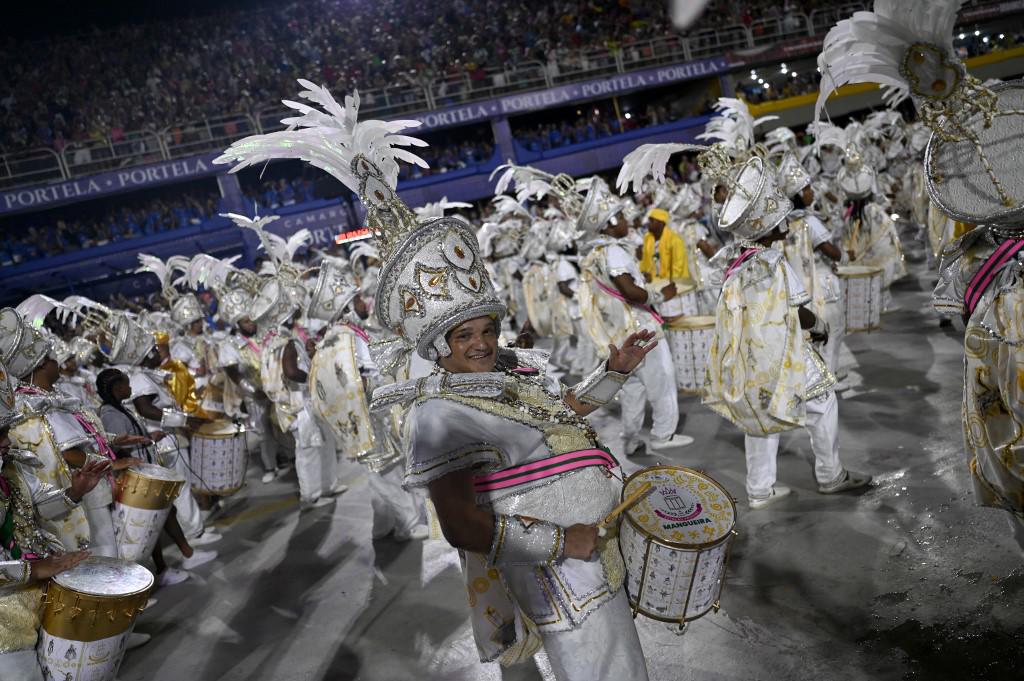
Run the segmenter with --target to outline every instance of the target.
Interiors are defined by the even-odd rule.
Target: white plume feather
[[[728,147],[739,150],[752,149],[755,143],[755,135],[757,128],[765,123],[779,119],[775,115],[765,116],[755,119],[751,113],[747,104],[741,100],[735,98],[721,97],[714,106],[719,115],[711,119],[707,124],[704,133],[697,135],[697,139],[723,142]]]
[[[66,317],[69,310],[61,302],[42,294],[34,294],[20,303],[15,309],[24,319],[34,326],[39,326],[49,313],[55,309],[62,310],[65,312],[64,316]],[[63,316],[58,311],[58,317]]]
[[[419,221],[422,221],[427,219],[443,217],[447,210],[463,208],[471,208],[473,204],[462,202],[452,202],[448,201],[447,197],[442,197],[441,201],[428,203],[423,206],[413,209]]]
[[[932,44],[942,49],[952,61],[956,61],[951,39],[958,12],[964,0],[875,0],[874,12],[856,12],[851,18],[841,21],[828,32],[818,62],[822,78],[814,119],[818,121],[830,95],[841,86],[852,83],[876,83],[886,88],[885,99],[892,107],[908,97],[910,88],[906,78],[901,72],[901,66],[909,47],[916,43]]]
[[[420,122],[414,120],[384,121],[374,120],[358,121],[359,102],[358,91],[347,97],[343,108],[325,88],[299,78],[299,84],[305,88],[298,95],[320,106],[323,111],[303,103],[285,100],[284,104],[300,115],[281,119],[287,130],[247,137],[232,144],[214,163],[235,163],[231,173],[273,159],[296,158],[307,162],[329,173],[351,190],[358,193],[360,182],[353,172],[351,165],[353,158],[361,154],[377,166],[391,188],[396,188],[400,162],[410,163],[425,168],[429,167],[423,159],[403,147],[428,147],[425,141],[397,133],[420,126]]]
[[[697,145],[677,143],[663,143],[659,144],[645,144],[638,147],[624,157],[621,168],[616,181],[616,187],[621,195],[627,189],[637,193],[645,191],[648,177],[656,184],[661,184],[665,181],[666,168],[668,161],[673,154],[681,152],[699,152],[706,151],[708,147]]]

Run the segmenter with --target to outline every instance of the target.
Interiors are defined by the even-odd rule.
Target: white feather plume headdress
[[[396,190],[400,161],[426,168],[428,163],[404,147],[425,147],[426,141],[398,133],[421,125],[417,120],[384,121],[358,120],[359,102],[358,92],[346,97],[344,106],[340,105],[326,89],[307,80],[298,79],[303,89],[298,95],[321,108],[289,100],[282,102],[300,115],[281,119],[287,130],[247,137],[232,144],[222,155],[215,159],[214,163],[235,163],[232,172],[269,160],[289,158],[301,159],[329,173],[358,195],[367,209],[367,223],[385,257],[403,236],[416,228],[415,216],[397,196]]]
[[[760,117],[755,119],[746,103],[740,99],[723,97],[718,100],[714,107],[720,114],[711,119],[706,126],[705,132],[697,135],[697,139],[723,143],[727,147],[739,153],[745,152],[755,149],[755,135],[758,127],[768,122],[777,120],[778,116],[773,115]]]
[[[531,200],[538,201],[547,196],[553,196],[560,200],[563,210],[568,214],[577,214],[582,207],[583,200],[579,183],[564,172],[555,176],[531,166],[521,166],[508,162],[495,169],[490,176],[491,181],[498,177],[495,188],[495,195],[502,195],[514,188],[516,201],[521,204]]]
[[[1017,82],[988,87],[970,74],[953,49],[953,31],[962,0],[875,0],[872,12],[859,12],[835,25],[827,35],[817,62],[823,78],[814,116],[819,119],[832,92],[848,83],[878,83],[885,89],[884,100],[893,106],[910,96],[922,121],[934,132],[925,159],[929,195],[950,218],[971,223],[1017,223],[1024,214],[1024,181],[1018,173],[1024,127],[1024,84]]]

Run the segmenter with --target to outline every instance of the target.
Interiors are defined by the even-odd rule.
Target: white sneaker
[[[330,497],[320,497],[312,500],[300,500],[300,510],[310,510],[323,507],[329,505],[334,502],[334,499]]]
[[[771,505],[782,499],[790,494],[792,490],[788,487],[780,484],[776,484],[769,495],[765,497],[748,497],[749,507],[752,510],[759,510]]]
[[[834,392],[838,393],[846,391],[850,389],[849,384],[844,381],[837,381],[833,387]]]
[[[826,494],[833,494],[865,487],[869,485],[872,481],[872,476],[867,474],[846,470],[843,476],[836,481],[828,484],[819,484],[818,489],[819,493]]]
[[[202,546],[214,543],[221,540],[223,536],[215,531],[205,530],[200,536],[193,539],[189,539],[189,544],[194,547],[198,546]]]
[[[171,568],[168,568],[156,576],[156,585],[160,587],[165,587],[180,583],[188,580],[191,576],[189,571]]]
[[[158,599],[150,597],[147,601],[144,607],[144,610],[147,610],[153,607],[158,603]]]
[[[623,447],[623,452],[626,457],[631,457],[637,455],[643,443],[638,440],[624,440]]]
[[[184,559],[181,564],[183,569],[190,570],[212,561],[218,557],[218,553],[215,551],[206,551],[196,550],[191,557]]]
[[[330,488],[327,495],[332,497],[341,495],[349,489],[348,486],[338,481]]]
[[[395,541],[404,542],[412,540],[426,540],[429,536],[429,528],[423,524],[418,524],[410,529],[407,533],[401,533],[396,531],[394,535]]]
[[[151,640],[151,635],[139,632],[133,632],[128,635],[125,646],[125,650],[130,650],[141,647]]]
[[[274,471],[268,471],[263,474],[261,481],[264,484],[268,484],[272,482],[277,478],[277,474],[276,470]]]
[[[677,433],[670,438],[665,440],[657,439],[649,439],[647,447],[649,451],[659,451],[669,449],[686,447],[695,441],[692,437],[682,434]]]

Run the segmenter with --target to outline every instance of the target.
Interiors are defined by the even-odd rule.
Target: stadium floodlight
[[[964,40],[966,36],[965,35],[964,33],[960,33],[958,36],[959,41],[960,40]]]
[[[632,117],[630,112],[626,112],[624,115],[624,118],[628,120]]]
[[[990,37],[986,36],[983,39],[983,43],[988,44],[990,39],[988,38]]]
[[[1005,38],[1005,34],[1002,33],[998,36],[1000,40],[1006,39]]]
[[[789,72],[784,64],[781,68],[781,73],[785,75],[786,74]]]
[[[764,83],[764,89],[766,90],[770,89],[770,83]]]
[[[793,71],[792,70],[791,75],[794,78],[798,77],[797,76],[797,72]]]
[[[974,36],[977,37],[981,35],[980,32],[980,30],[976,30],[974,33]]]

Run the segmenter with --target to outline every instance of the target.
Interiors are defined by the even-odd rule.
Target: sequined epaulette
[[[472,373],[452,374],[444,372],[434,375],[380,387],[374,391],[370,406],[373,411],[387,409],[396,404],[407,405],[417,400],[448,395],[468,397],[499,398],[505,393],[506,382],[510,380],[504,373]]]

